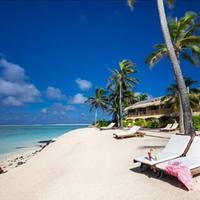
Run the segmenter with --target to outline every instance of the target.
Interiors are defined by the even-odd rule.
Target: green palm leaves
[[[186,12],[184,16],[178,20],[177,18],[172,19],[169,23],[169,29],[171,37],[172,42],[177,56],[177,58],[181,58],[188,61],[192,64],[196,66],[200,66],[200,36],[197,35],[197,33],[200,29],[200,22],[197,17],[197,14],[193,12]],[[145,62],[151,66],[153,66],[163,58],[168,56],[168,52],[167,47],[165,43],[160,43],[162,44],[158,44],[154,45],[155,50],[152,54],[148,56]]]
[[[113,90],[120,87],[120,83],[124,91],[131,89],[129,88],[131,88],[136,84],[138,83],[138,80],[130,76],[132,74],[137,72],[135,68],[135,64],[131,61],[125,60],[121,60],[123,61],[119,62],[119,69],[110,70],[112,74],[109,79],[108,89],[113,89]]]
[[[179,92],[177,84],[171,84],[167,89],[167,91],[168,95],[162,98],[164,99],[161,100],[165,101],[166,107],[170,107],[173,113],[174,112],[179,112],[180,110]],[[184,78],[187,89],[188,87],[189,99],[191,107],[192,108],[194,109],[198,107],[200,102],[200,90],[196,88],[191,88],[192,85],[198,82],[188,78]]]
[[[122,121],[123,113],[123,109],[127,106],[133,103],[134,97],[132,90],[133,87],[138,83],[137,79],[130,76],[132,74],[136,73],[135,64],[132,62],[128,60],[122,60],[119,64],[119,69],[117,69],[111,70],[112,74],[109,79],[108,90],[109,88],[110,94],[109,98],[110,100],[110,107],[109,111],[113,114],[113,118],[118,121],[118,126],[122,127],[123,126]]]
[[[88,100],[87,98],[86,103],[87,103],[91,106],[90,109],[91,112],[94,108],[95,110],[95,123],[96,125],[97,115],[97,111],[98,109],[102,109],[104,112],[107,108],[108,100],[106,96],[106,91],[102,88],[97,88],[95,91],[95,96],[88,97]]]
[[[123,109],[128,106],[134,103],[135,101],[135,97],[133,91],[133,87],[138,83],[137,79],[132,77],[131,75],[137,72],[135,68],[135,64],[132,62],[128,60],[122,60],[119,64],[119,65],[118,69],[114,69],[110,70],[112,74],[109,78],[108,81],[107,91],[102,88],[97,88],[95,91],[95,96],[91,97],[88,97],[88,98],[86,102],[87,103],[92,107],[90,107],[90,111],[94,110],[96,111],[95,118],[95,122],[96,124],[97,113],[97,109],[102,109],[103,111],[107,111],[108,113],[113,115],[113,120],[118,122],[118,126],[122,126]]]

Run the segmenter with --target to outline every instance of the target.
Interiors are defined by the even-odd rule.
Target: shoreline
[[[0,127],[3,126],[3,127],[6,126],[79,126],[77,125],[84,126],[88,126],[92,124],[87,124],[81,123],[83,124],[19,124],[13,125],[15,124],[8,125],[10,124],[6,125],[7,124],[3,125],[4,124],[0,125]]]
[[[57,139],[53,138],[49,140],[42,140],[37,142],[37,145],[34,146],[17,149],[14,151],[6,153],[0,154],[0,167],[4,172],[2,173],[6,173],[10,170],[14,168],[18,167],[23,164],[24,164],[30,159],[38,153],[42,151],[42,150]],[[64,134],[66,134],[65,132]]]

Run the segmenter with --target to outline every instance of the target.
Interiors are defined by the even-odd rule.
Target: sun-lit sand
[[[161,178],[157,178],[153,172],[140,173],[138,168],[139,164],[133,164],[133,157],[146,153],[152,147],[162,149],[166,144],[171,134],[167,133],[145,132],[148,134],[143,138],[132,138],[121,140],[117,140],[113,139],[112,134],[120,131],[118,130],[112,130],[102,131],[92,128],[86,128],[73,131],[58,138],[58,140],[48,146],[42,151],[30,159],[24,164],[16,168],[9,170],[7,173],[0,175],[0,199],[3,200],[144,200],[158,200],[162,199],[169,200],[200,200],[200,176],[194,177],[194,191],[190,192],[185,191],[176,179],[168,176]]]

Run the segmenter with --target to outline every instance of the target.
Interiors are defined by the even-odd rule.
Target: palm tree
[[[200,63],[200,49],[199,45],[200,41],[200,37],[195,35],[198,30],[199,30],[200,26],[200,22],[195,19],[197,19],[197,15],[196,14],[191,12],[187,12],[184,17],[178,20],[177,18],[171,20],[169,24],[169,31],[174,49],[176,56],[176,60],[178,61],[178,65],[176,69],[177,72],[175,74],[177,82],[177,87],[181,86],[182,90],[179,89],[179,93],[178,95],[180,106],[180,112],[184,112],[183,113],[184,117],[183,119],[181,113],[180,114],[180,116],[183,120],[191,115],[192,116],[191,112],[190,105],[187,105],[187,101],[185,98],[183,102],[183,96],[186,96],[188,100],[186,85],[182,84],[182,80],[178,80],[182,78],[182,73],[179,65],[180,61],[179,57],[184,59],[187,60],[194,65],[199,65]],[[155,45],[156,51],[154,52],[146,59],[146,63],[150,64],[152,66],[161,59],[170,55],[168,49],[167,44],[163,43]],[[184,126],[182,122],[181,125],[181,131],[186,131],[185,126],[187,130],[191,125],[193,129],[192,123],[189,119],[189,123],[185,121]],[[190,111],[185,112],[188,108]],[[178,75],[179,77],[176,76]]]
[[[183,113],[181,107],[180,96],[177,84],[171,84],[167,89],[167,93],[169,94],[162,98],[163,101],[165,101],[165,106],[170,107],[171,111],[174,112],[179,112],[179,127],[181,132],[185,131],[184,130],[183,117]],[[186,85],[189,91],[189,99],[192,110],[193,109],[197,108],[199,105],[200,99],[199,94],[200,90],[199,90],[195,88],[191,88],[191,86],[195,83],[197,83],[197,81],[193,81],[192,79],[188,78],[184,78]]]
[[[116,87],[114,91],[112,88],[110,88],[109,103],[110,101],[109,105],[108,112],[113,115],[112,116],[113,121],[116,121],[119,128],[120,126],[120,114],[119,97],[119,89],[117,88]],[[135,103],[136,102],[134,92],[130,90],[125,90],[127,91],[123,91],[122,105],[122,109],[131,105]],[[121,118],[123,118],[123,112]]]
[[[136,100],[137,102],[142,101],[144,101],[148,99],[148,95],[146,94],[140,94],[136,96]]]
[[[181,69],[175,50],[175,48],[172,42],[167,21],[163,0],[157,0],[157,3],[160,20],[161,26],[162,31],[167,49],[169,58],[170,58],[173,68],[175,77],[180,95],[180,99],[183,111],[184,118],[183,116],[184,122],[185,134],[194,136],[196,134],[195,131],[194,125],[192,119],[192,114],[189,102],[189,98],[187,93],[187,89],[184,81]],[[135,0],[128,0],[128,4],[132,9],[132,7],[135,2]],[[172,6],[174,1],[172,0],[167,0],[169,6]],[[196,28],[198,28],[198,25],[192,29],[191,30],[191,34],[193,34]],[[194,40],[199,40],[197,36]],[[190,31],[185,34],[187,37],[187,33],[190,34]],[[192,45],[192,41],[191,39],[191,43]]]
[[[179,91],[181,104],[182,104],[184,124],[185,134],[194,136],[196,134],[194,126],[192,119],[192,114],[188,95],[187,90],[179,63],[173,44],[171,38],[169,30],[165,12],[163,0],[157,0],[158,10],[160,18],[161,26],[161,27],[165,41],[168,51],[171,62],[172,63],[175,76]]]
[[[135,64],[130,61],[126,60],[121,60],[123,61],[119,62],[119,70],[116,69],[112,70],[112,75],[109,79],[109,83],[108,88],[109,89],[111,94],[110,96],[111,104],[114,103],[111,106],[112,109],[114,105],[114,110],[119,112],[117,115],[118,122],[118,126],[123,127],[122,119],[123,113],[123,108],[127,102],[130,102],[130,100],[128,100],[132,92],[132,87],[136,85],[138,82],[139,81],[135,78],[130,77],[130,74],[136,73]],[[127,97],[128,94],[128,99]],[[116,108],[117,106],[117,110]]]
[[[95,113],[94,122],[96,125],[97,119],[97,114],[98,114],[97,112],[99,108],[103,110],[104,112],[107,108],[107,97],[105,96],[106,92],[103,88],[97,88],[95,91],[95,96],[89,97],[88,98],[86,101],[86,103],[90,104],[91,108],[90,109],[91,112],[94,108],[95,109]]]

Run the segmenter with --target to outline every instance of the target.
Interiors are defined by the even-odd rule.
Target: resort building
[[[159,98],[155,98],[148,100],[138,102],[126,108],[125,110],[127,113],[127,117],[126,119],[132,120],[141,119],[156,118],[158,119],[162,117],[174,117],[178,116],[178,113],[172,113],[170,108],[167,108],[164,101],[160,100],[163,98],[161,97],[157,97]],[[199,107],[194,110],[193,111],[193,115],[200,115],[200,104]]]

